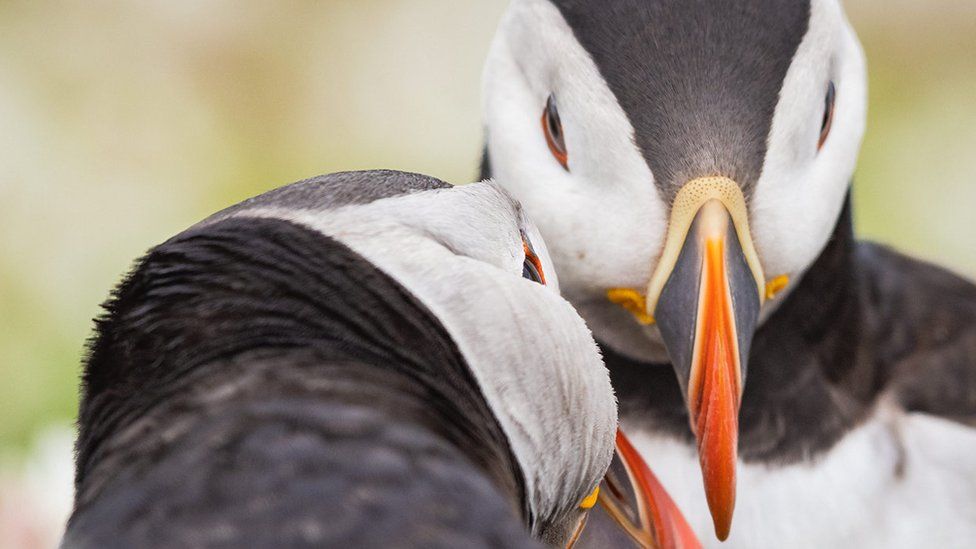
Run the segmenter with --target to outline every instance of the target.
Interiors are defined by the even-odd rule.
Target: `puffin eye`
[[[544,285],[546,284],[545,277],[541,262],[532,247],[527,238],[523,235],[523,243],[524,257],[522,275],[525,278],[534,282]]]
[[[556,104],[554,96],[550,95],[547,101],[542,118],[542,124],[548,146],[552,154],[562,167],[568,171],[568,155],[565,143],[563,130]]]
[[[836,90],[834,82],[830,82],[828,88],[825,101],[825,107],[818,146],[818,150],[822,149],[830,133],[833,120],[836,95]]]

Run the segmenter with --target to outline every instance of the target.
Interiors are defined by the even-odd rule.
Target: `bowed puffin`
[[[568,545],[578,533],[612,457],[617,428],[616,401],[596,344],[581,318],[558,294],[558,282],[542,239],[507,192],[491,182],[455,188],[433,178],[388,170],[323,176],[286,186],[228,208],[149,251],[115,292],[97,326],[84,369],[76,463],[76,503],[63,543],[64,547],[407,547]],[[671,501],[635,485],[636,501],[676,514]]]
[[[865,55],[838,0],[514,0],[501,22],[485,68],[483,101],[486,141],[481,173],[505,185],[524,205],[546,239],[566,297],[577,307],[602,347],[620,403],[621,423],[703,538],[709,530],[733,547],[966,547],[976,535],[976,286],[950,272],[854,238],[849,191],[867,118]]]

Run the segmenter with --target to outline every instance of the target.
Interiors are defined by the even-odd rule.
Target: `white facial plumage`
[[[772,126],[764,168],[750,204],[750,220],[756,245],[765,271],[771,275],[787,274],[792,278],[800,276],[820,254],[833,230],[854,172],[866,123],[867,101],[866,61],[860,44],[838,0],[812,0],[809,31],[800,45],[782,87]],[[837,90],[832,129],[821,151],[816,149],[823,112],[823,93],[831,81]]]
[[[548,240],[554,262],[561,275],[564,295],[578,307],[599,340],[637,359],[659,362],[668,360],[657,328],[639,326],[626,311],[608,301],[605,292],[612,288],[644,288],[659,261],[667,230],[670,206],[637,144],[632,124],[589,53],[583,48],[558,8],[548,0],[515,0],[504,16],[490,52],[483,79],[486,144],[493,176],[522,202]],[[772,124],[763,169],[748,204],[752,234],[763,269],[770,278],[785,274],[795,283],[824,248],[839,215],[854,169],[866,119],[866,80],[864,55],[838,0],[812,0],[809,26],[782,84]],[[549,152],[539,119],[551,93],[557,98],[569,159],[568,169],[564,169]],[[827,88],[832,80],[837,90],[833,131],[822,150],[816,150]],[[763,319],[780,303],[788,291],[764,305]]]

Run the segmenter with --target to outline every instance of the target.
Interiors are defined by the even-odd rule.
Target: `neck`
[[[98,328],[84,375],[84,392],[80,413],[76,485],[80,497],[93,472],[111,475],[105,464],[132,462],[112,459],[130,443],[125,440],[149,417],[154,427],[162,427],[180,411],[195,421],[206,421],[210,406],[218,407],[216,394],[232,385],[232,399],[249,398],[245,385],[257,378],[256,392],[265,400],[268,394],[279,394],[283,400],[313,400],[373,409],[396,423],[417,426],[452,446],[490,478],[520,511],[524,495],[521,473],[503,433],[460,352],[440,322],[402,286],[342,244],[319,233],[284,221],[268,219],[229,219],[182,234],[150,252],[118,290]],[[209,399],[200,397],[200,386],[210,384]],[[268,364],[274,364],[271,380],[265,374]]]
[[[849,196],[836,227],[826,247],[784,302],[756,333],[750,354],[740,414],[740,457],[746,461],[797,461],[829,448],[865,415],[874,386],[869,365],[858,359],[859,300],[854,265],[854,243]],[[624,357],[604,347],[614,386],[617,390],[625,422],[691,440],[692,436],[685,406],[671,366],[650,367]],[[789,428],[771,429],[770,425],[783,425]]]

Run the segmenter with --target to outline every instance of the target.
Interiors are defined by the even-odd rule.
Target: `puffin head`
[[[706,493],[718,538],[727,538],[734,508],[738,415],[753,334],[816,259],[829,240],[846,199],[865,125],[866,83],[864,54],[838,0],[751,0],[743,2],[640,0],[515,0],[503,19],[484,72],[485,167],[523,203],[547,240],[565,295],[580,311],[598,339],[615,350],[645,362],[671,362],[680,385],[697,442]]]
[[[589,510],[595,506],[618,440],[616,399],[599,349],[584,321],[559,292],[559,282],[543,237],[508,191],[491,181],[455,187],[425,176],[390,171],[337,173],[283,187],[217,214],[204,223],[214,223],[229,217],[273,218],[293,222],[339,240],[397,282],[425,306],[450,335],[508,444],[500,453],[513,456],[515,467],[496,462],[491,472],[506,478],[501,487],[537,539],[564,547],[580,533]],[[662,491],[635,473],[630,483],[640,507],[663,509],[665,513],[680,514]],[[639,521],[620,513],[613,515],[617,527],[637,536],[672,536],[671,532],[643,515]],[[643,471],[647,467],[634,452],[620,452],[628,471]],[[489,441],[471,451],[488,455],[499,450]]]
[[[489,460],[488,475],[501,481],[498,486],[538,539],[563,545],[572,537],[591,505],[587,499],[602,480],[612,458],[617,427],[616,400],[597,345],[581,317],[559,294],[559,283],[541,235],[508,192],[491,182],[455,187],[426,176],[389,171],[336,173],[280,188],[217,214],[204,223],[214,223],[231,216],[288,220],[338,240],[400,284],[429,310],[456,344],[474,383],[473,392],[480,394],[508,443],[500,449],[493,440],[479,440],[481,447],[465,449],[479,455],[510,455],[514,462]],[[456,429],[465,429],[463,420],[455,417]]]
[[[491,181],[470,185],[412,193],[321,216],[315,215],[308,219],[324,232],[334,235],[402,284],[436,316],[458,347],[490,409],[506,437],[523,485],[521,501],[514,502],[535,537],[555,545],[565,545],[579,528],[613,455],[617,420],[616,401],[600,353],[583,320],[559,293],[559,282],[542,237],[509,193]]]

